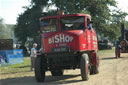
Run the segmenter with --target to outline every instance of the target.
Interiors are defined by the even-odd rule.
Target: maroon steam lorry
[[[120,36],[118,41],[116,42],[115,53],[116,58],[120,58],[122,52],[123,53],[128,53],[128,29],[125,29],[125,27],[123,23],[121,25],[121,36]]]
[[[96,74],[98,73],[99,59],[97,54],[98,50],[97,38],[95,30],[92,28],[91,23],[91,16],[87,14],[69,14],[67,15],[61,15],[44,17],[40,18],[40,22],[41,38],[41,46],[42,50],[38,54],[35,63],[35,77],[38,83],[39,82],[43,82],[45,79],[45,73],[46,71],[50,71],[53,77],[54,76],[62,76],[65,69],[75,69],[80,68],[80,69],[82,80],[88,80],[90,74]]]

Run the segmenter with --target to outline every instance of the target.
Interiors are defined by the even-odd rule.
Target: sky
[[[16,24],[16,20],[19,14],[23,13],[24,11],[25,10],[21,7],[26,6],[28,6],[30,4],[28,0],[0,0],[0,17],[2,17],[3,18],[5,23],[10,24]]]
[[[20,14],[24,12],[24,9],[21,7],[30,5],[30,1],[29,3],[30,0],[0,0],[0,17],[2,17],[3,18],[5,23],[8,24],[16,24],[16,20],[19,14]],[[128,0],[116,0],[118,3],[118,7],[123,11],[128,12],[128,4],[127,6]],[[126,20],[128,20],[128,16],[127,15]]]

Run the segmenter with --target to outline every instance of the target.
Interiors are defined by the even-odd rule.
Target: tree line
[[[64,10],[64,13],[67,14],[82,13],[86,13],[91,15],[92,16],[93,26],[98,34],[99,34],[103,37],[108,37],[113,40],[115,40],[119,37],[120,33],[120,27],[121,23],[126,23],[125,18],[127,15],[127,13],[123,12],[119,9],[117,7],[117,2],[114,0],[30,0],[31,5],[24,7],[24,9],[27,9],[23,12],[25,13],[20,14],[18,18],[17,19],[17,23],[15,27],[15,34],[19,41],[21,41],[21,43],[25,43],[29,41],[34,42],[40,43],[40,33],[39,28],[40,30],[39,18],[41,17],[53,15],[56,15],[56,11],[58,10],[50,10],[51,5],[52,6],[56,6],[55,7],[60,10]],[[47,12],[44,11],[47,10]]]

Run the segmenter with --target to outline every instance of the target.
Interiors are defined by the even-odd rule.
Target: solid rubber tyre
[[[89,59],[87,54],[83,54],[81,57],[80,65],[81,75],[82,80],[85,81],[89,79],[90,72],[89,65]]]
[[[98,70],[99,66],[99,57],[97,51],[96,53],[96,58],[97,64],[95,65],[94,63],[93,68],[93,73],[95,74],[99,73],[99,68]]]
[[[44,82],[45,78],[45,66],[43,66],[43,59],[41,57],[37,57],[35,61],[35,77],[38,83],[39,82]],[[45,64],[44,63],[44,65],[45,65]]]

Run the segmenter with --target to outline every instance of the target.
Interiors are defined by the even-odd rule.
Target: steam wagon
[[[128,30],[125,29],[124,24],[122,24],[121,27],[121,36],[120,36],[118,41],[116,42],[115,53],[116,58],[120,58],[122,52],[123,53],[128,53]]]
[[[90,74],[96,74],[100,71],[98,71],[99,62],[98,53],[97,38],[95,30],[92,27],[91,22],[92,24],[91,17],[91,16],[87,14],[71,14],[67,15],[61,15],[44,17],[40,18],[40,22],[41,40],[41,46],[42,50],[38,54],[35,63],[35,77],[38,83],[39,82],[44,82],[45,78],[46,74],[45,76],[46,71],[50,71],[53,77],[54,76],[63,76],[64,70],[67,69],[74,69],[74,70],[79,68],[81,73],[82,80],[88,80]]]

